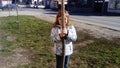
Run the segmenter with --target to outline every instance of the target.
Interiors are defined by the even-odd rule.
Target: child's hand
[[[65,28],[63,29],[62,30],[60,34],[60,37],[64,37],[67,33],[67,29]]]

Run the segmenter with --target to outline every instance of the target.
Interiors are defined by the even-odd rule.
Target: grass
[[[16,20],[15,16],[9,16],[11,17],[6,17],[0,18],[0,29],[2,30],[3,34],[1,41],[2,41],[3,49],[0,51],[5,52],[7,52],[8,53],[17,48],[23,48],[29,51],[28,55],[30,60],[31,60],[31,63],[27,65],[19,66],[22,68],[30,68],[28,67],[35,68],[55,68],[55,62],[56,64],[55,57],[55,56],[53,52],[53,44],[50,40],[50,33],[52,26],[52,24],[42,20],[38,19],[34,18],[36,17],[26,16],[19,16],[19,22],[16,22]],[[120,68],[120,43],[118,43],[119,39],[117,41],[111,40],[111,41],[104,38],[95,38],[91,36],[86,33],[81,32],[83,31],[77,31],[78,39],[74,44],[74,52],[71,57],[70,62],[70,68]],[[10,36],[11,37],[16,37],[16,39],[10,38],[14,40],[11,41],[6,39]]]

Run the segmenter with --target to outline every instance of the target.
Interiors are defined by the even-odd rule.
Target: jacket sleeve
[[[69,31],[68,29],[68,33],[67,40],[70,41],[76,41],[77,37],[76,31],[74,26],[70,26]]]
[[[54,42],[59,42],[61,40],[58,32],[56,28],[52,28],[51,33],[51,40]]]

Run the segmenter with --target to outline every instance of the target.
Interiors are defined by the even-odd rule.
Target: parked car
[[[17,8],[16,4],[8,4],[4,6],[3,5],[2,10],[15,10]]]
[[[46,7],[43,5],[31,5],[31,7],[40,9],[44,9]]]
[[[42,8],[42,9],[46,7],[43,5],[38,5],[38,8]]]

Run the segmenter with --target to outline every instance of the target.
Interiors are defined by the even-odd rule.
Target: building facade
[[[7,4],[12,4],[12,0],[0,0],[0,4],[1,6],[5,6]]]
[[[67,4],[66,7],[68,11],[75,12],[107,12],[108,0],[67,0]],[[59,5],[58,0],[51,0],[51,8],[53,8],[58,9],[59,7]]]
[[[94,5],[93,9],[95,12],[99,12],[102,13],[107,12],[108,4],[109,0],[94,0]]]
[[[119,13],[120,13],[120,0],[109,0],[108,8],[108,12]]]
[[[50,4],[50,8],[54,10],[58,10],[59,8],[58,9],[59,3],[58,5],[58,0],[51,0]]]
[[[72,12],[72,11],[74,12],[78,11],[76,12],[83,12],[81,11],[86,12],[84,11],[89,12],[93,11],[94,1],[95,0],[68,0],[68,4],[67,7],[68,5],[68,10]]]

